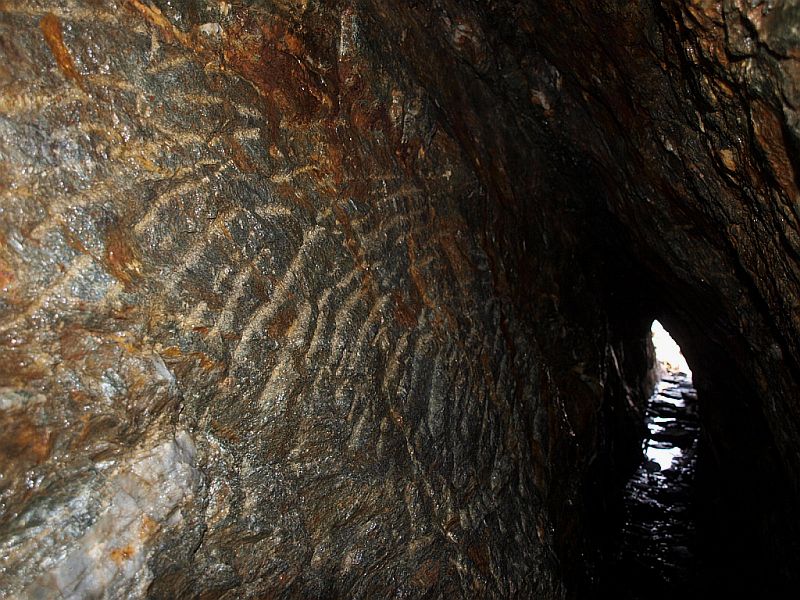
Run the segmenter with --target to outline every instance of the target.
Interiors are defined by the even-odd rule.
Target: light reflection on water
[[[682,396],[675,397],[676,392],[674,391],[675,387],[673,383],[662,380],[657,384],[656,391],[659,401],[665,402],[681,408],[686,406],[685,402]]]
[[[682,586],[691,584],[694,571],[695,526],[692,505],[692,491],[699,427],[697,416],[697,396],[691,382],[691,373],[674,341],[670,340],[673,352],[671,356],[664,356],[662,341],[666,334],[657,322],[653,326],[657,358],[661,365],[661,379],[647,404],[645,422],[649,430],[643,442],[643,453],[646,458],[627,484],[625,501],[626,517],[618,559],[615,567],[611,592],[600,596],[625,600],[649,598],[676,598],[687,597]]]
[[[660,448],[652,446],[648,444],[646,451],[647,458],[655,462],[660,466],[661,470],[669,469],[672,466],[673,460],[679,458],[682,454],[682,450],[678,447]]]

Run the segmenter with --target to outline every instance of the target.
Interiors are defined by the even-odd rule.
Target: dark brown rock
[[[0,470],[0,587],[11,597],[295,598],[456,597],[560,598],[582,590],[588,517],[634,462],[652,362],[646,328],[656,315],[676,332],[695,368],[713,470],[733,465],[737,444],[754,444],[743,476],[773,482],[779,508],[753,527],[752,545],[774,543],[776,574],[791,574],[788,521],[799,479],[797,387],[800,371],[796,152],[796,17],[790,4],[702,3],[367,2],[57,2],[0,2]],[[710,477],[711,497],[725,486]]]

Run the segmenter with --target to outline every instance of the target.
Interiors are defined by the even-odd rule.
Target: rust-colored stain
[[[48,13],[41,19],[39,24],[48,45],[55,59],[58,66],[67,78],[71,80],[81,89],[85,91],[84,82],[82,76],[77,69],[71,54],[69,50],[64,43],[61,24],[58,18],[53,13]]]
[[[474,543],[467,548],[467,554],[478,570],[484,577],[488,577],[490,574],[490,552],[488,547],[483,543]]]
[[[349,215],[337,202],[331,207],[337,221],[343,229],[345,236],[345,245],[352,257],[358,268],[364,270],[362,251],[354,230]]]
[[[161,12],[158,7],[145,5],[138,0],[128,0],[128,4],[137,11],[149,22],[161,30],[167,41],[175,41],[188,48],[197,51],[200,49],[191,36],[183,32],[172,24]]]
[[[140,275],[141,263],[138,258],[136,250],[125,235],[121,228],[117,227],[111,229],[106,238],[106,245],[105,262],[110,273],[128,289],[135,279]]]
[[[79,324],[68,324],[59,332],[58,341],[59,356],[62,360],[72,362],[87,361],[85,366],[96,365],[104,360],[116,360],[121,351],[128,354],[136,354],[141,352],[141,348],[137,345],[135,340],[128,336],[89,329]]]
[[[6,463],[16,462],[20,468],[24,464],[38,464],[42,462],[49,456],[53,441],[49,431],[36,425],[30,418],[18,411],[10,413],[5,413],[0,425],[0,454]]]
[[[10,286],[15,280],[15,276],[13,271],[9,264],[0,256],[0,292],[6,292]]]
[[[206,354],[202,352],[197,352],[192,354],[195,357],[199,360],[201,369],[206,372],[214,370],[218,366],[218,362],[210,357]]]
[[[139,530],[139,536],[141,540],[146,540],[153,536],[153,534],[157,531],[159,527],[157,522],[147,515],[143,515]]]
[[[280,121],[285,117],[299,122],[310,121],[316,118],[334,114],[338,109],[338,83],[335,72],[318,73],[306,58],[312,54],[302,38],[282,19],[275,16],[265,19],[263,15],[255,15],[240,11],[236,20],[228,24],[222,34],[222,56],[217,49],[206,46],[203,36],[183,31],[168,20],[158,7],[135,0],[128,0],[127,5],[137,12],[160,31],[166,41],[177,43],[193,53],[195,58],[203,63],[222,59],[225,69],[233,71],[251,83],[261,95],[269,100],[266,107],[271,126],[270,139],[277,137]],[[248,173],[253,166],[244,153],[232,148],[233,158],[238,168]]]
[[[90,339],[86,330],[78,326],[68,326],[61,331],[59,337],[59,347],[62,360],[73,362],[81,361],[86,357],[91,345]]]
[[[439,237],[439,240],[446,256],[458,280],[463,285],[470,284],[475,267],[464,252],[454,235],[448,233]]]
[[[335,218],[342,228],[345,235],[345,246],[352,257],[356,267],[362,272],[362,279],[361,294],[368,294],[375,291],[375,282],[368,268],[364,251],[358,240],[350,218],[346,211],[343,209],[339,203],[333,203],[332,208]]]
[[[118,565],[120,565],[124,562],[130,559],[134,555],[134,550],[131,544],[130,544],[122,548],[115,548],[110,551],[110,556],[113,561]]]
[[[128,340],[128,338],[123,335],[114,334],[110,334],[106,336],[109,341],[114,343],[124,350],[126,352],[130,354],[138,353],[142,350],[139,345]]]
[[[373,133],[380,131],[385,133],[391,129],[389,116],[385,107],[376,103],[363,100],[354,101],[350,108],[350,114],[352,125],[359,131],[363,133]]]
[[[280,197],[288,199],[310,215],[315,215],[317,211],[316,210],[303,191],[294,186],[287,183],[281,183],[275,186],[275,191]]]
[[[85,414],[80,417],[80,422],[76,424],[75,430],[81,429],[70,443],[70,447],[75,451],[84,451],[85,448],[92,446],[103,440],[109,440],[113,441],[117,434],[120,423],[115,416],[104,414]],[[84,398],[78,400],[82,405],[87,406],[91,403],[91,398],[83,394]],[[101,444],[100,449],[101,454],[105,451],[110,449]],[[71,397],[75,394],[71,392]]]
[[[297,311],[294,305],[291,304],[280,310],[274,319],[270,323],[267,328],[267,333],[273,339],[282,337],[286,334],[290,327],[297,317]]]
[[[247,153],[243,146],[231,135],[225,135],[223,138],[229,151],[231,158],[238,169],[243,173],[248,173],[248,174],[257,172],[257,167]]]
[[[267,302],[271,299],[270,290],[270,282],[268,278],[256,272],[253,276],[250,287],[251,293],[254,297],[259,299],[263,302]]]
[[[795,173],[785,145],[781,122],[775,113],[766,103],[757,100],[753,102],[751,106],[753,130],[760,147],[766,156],[774,176],[790,197],[797,198],[800,194],[795,181]]]
[[[244,17],[226,31],[224,57],[226,65],[252,83],[260,93],[271,101],[274,119],[279,122],[281,114],[293,120],[304,121],[335,112],[336,84],[330,76],[324,77],[315,71],[303,57],[310,55],[302,39],[290,29],[289,25],[278,18],[262,22]]]
[[[24,385],[32,381],[41,379],[50,375],[50,369],[43,363],[42,359],[19,348],[7,348],[0,348],[0,387],[4,386],[13,387]]]
[[[171,346],[164,349],[161,353],[163,358],[173,359],[180,358],[184,356],[183,352],[177,347]]]
[[[232,442],[237,443],[241,441],[241,437],[238,431],[231,426],[215,419],[211,421],[211,427],[215,435]]]
[[[438,582],[441,569],[440,562],[434,559],[429,559],[419,567],[412,577],[412,582],[415,587],[427,590],[434,586]]]
[[[400,293],[396,291],[392,294],[395,305],[394,317],[402,326],[408,329],[413,329],[417,324],[420,307],[418,302],[406,302]]]
[[[74,250],[82,254],[89,254],[89,252],[80,239],[70,228],[63,223],[62,222],[60,228],[64,236],[66,243]]]
[[[197,352],[183,353],[179,347],[171,346],[162,350],[160,354],[165,361],[171,362],[178,361],[197,360],[201,369],[206,372],[211,371],[218,366],[218,362],[203,352]]]

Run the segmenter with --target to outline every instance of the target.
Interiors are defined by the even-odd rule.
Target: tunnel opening
[[[719,315],[723,305],[717,291],[710,287],[692,288],[674,264],[654,258],[646,244],[632,240],[600,209],[592,215],[592,222],[602,224],[601,234],[587,245],[586,263],[602,257],[599,280],[608,317],[603,403],[598,410],[597,450],[582,480],[580,513],[581,541],[568,531],[559,554],[565,581],[571,582],[569,598],[761,597],[764,593],[780,596],[786,587],[796,585],[800,571],[800,537],[791,478],[768,415],[769,389],[780,387],[780,371],[773,371],[771,381],[751,361],[752,346]],[[652,398],[661,392],[684,391],[690,399],[679,408],[660,401],[658,410],[681,409],[682,416],[653,414]],[[663,362],[686,375],[685,381],[662,381],[658,368],[647,369]],[[669,332],[676,356],[655,356],[661,332]],[[631,488],[648,486],[648,479],[660,482],[651,494],[638,493],[631,507]],[[661,424],[655,419],[671,419],[670,431],[652,430],[648,424]],[[637,530],[629,520],[631,511],[644,514]],[[667,448],[655,442],[658,437],[674,436]],[[591,189],[577,192],[591,198]],[[653,520],[661,530],[653,533]],[[772,346],[765,351],[780,355]]]
[[[655,360],[655,384],[643,410],[644,427],[639,463],[625,485],[619,510],[618,527],[608,559],[605,576],[601,578],[604,596],[626,599],[684,597],[690,596],[696,585],[697,524],[695,480],[700,429],[696,392],[693,386],[692,372],[680,347],[657,319],[650,328]]]
[[[790,503],[791,495],[762,415],[754,407],[754,393],[747,387],[748,375],[733,368],[729,353],[714,339],[705,338],[697,323],[673,317],[663,318],[668,330],[658,321],[653,321],[648,338],[650,352],[643,353],[655,367],[648,382],[652,392],[637,410],[627,412],[628,421],[606,419],[605,424],[616,444],[616,480],[609,477],[609,469],[596,476],[606,478],[589,491],[589,501],[601,507],[588,509],[589,527],[597,557],[589,568],[588,583],[577,587],[576,598],[613,597],[622,599],[645,598],[757,597],[765,590],[772,594],[797,580],[792,565],[797,565],[797,518]],[[615,399],[607,394],[606,404],[618,408],[631,399]],[[631,430],[640,435],[638,448],[630,444]],[[641,430],[631,419],[631,415],[640,417]],[[640,321],[633,331],[643,329]]]

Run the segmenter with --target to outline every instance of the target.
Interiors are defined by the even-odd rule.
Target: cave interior
[[[625,484],[642,463],[647,402],[659,377],[650,332],[655,319],[673,335],[691,366],[700,430],[691,499],[697,529],[692,578],[673,585],[649,579],[649,597],[778,597],[800,581],[800,255],[800,9],[794,1],[705,1],[375,0],[92,0],[0,1],[0,445],[0,588],[15,598],[621,598],[618,579],[630,576],[614,562]]]

